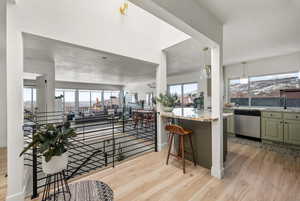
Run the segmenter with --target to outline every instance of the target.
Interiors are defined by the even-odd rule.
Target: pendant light
[[[247,84],[248,82],[248,78],[246,74],[246,66],[247,62],[243,61],[245,62],[240,63],[243,65],[243,73],[241,78],[240,79],[240,83],[243,84]]]
[[[203,48],[203,53],[204,57],[203,55],[204,59],[203,57],[204,64],[203,68],[201,72],[201,77],[206,78],[210,78],[211,74],[211,66],[209,60],[208,62],[209,58],[209,54],[210,52],[208,47],[204,47],[206,48]]]

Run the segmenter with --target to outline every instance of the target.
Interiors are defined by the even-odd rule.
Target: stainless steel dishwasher
[[[240,110],[238,109],[234,111],[235,117],[235,131],[237,135],[252,137],[261,139],[261,131],[260,133],[261,127],[261,120],[260,122],[261,116],[261,111],[257,110]]]

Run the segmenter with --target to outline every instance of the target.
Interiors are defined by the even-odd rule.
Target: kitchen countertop
[[[300,112],[300,108],[289,108],[285,109],[281,107],[250,107],[243,106],[239,107],[224,107],[224,109],[231,110],[239,109],[240,110],[258,110],[268,112]]]
[[[184,119],[188,120],[204,122],[209,122],[216,121],[220,118],[216,117],[212,117],[211,111],[209,110],[199,110],[192,108],[176,108],[171,112],[162,112],[159,114],[163,117],[169,118]],[[233,115],[233,113],[223,113],[223,117],[226,118]]]

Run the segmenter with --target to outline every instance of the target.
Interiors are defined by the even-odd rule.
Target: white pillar
[[[7,112],[6,114],[7,107],[6,84],[6,54],[6,4],[6,0],[0,0],[0,112],[1,110],[0,117],[0,147],[6,147],[7,145],[7,136],[6,132],[7,124],[6,118],[7,120]]]
[[[75,91],[75,111],[74,112],[76,112],[76,111],[79,112],[79,91],[77,88]]]
[[[167,57],[165,52],[163,50],[161,53],[161,59],[160,64],[156,69],[156,96],[159,96],[160,93],[165,94],[167,91]],[[167,139],[164,128],[165,126],[164,121],[163,123],[163,118],[158,115],[157,118],[157,129],[158,149],[160,152],[163,147],[163,146],[167,144]],[[157,103],[157,112],[161,112],[162,111],[162,107],[160,103]]]
[[[213,47],[212,50],[212,59],[211,57],[212,65],[212,117],[218,117],[218,121],[212,122],[212,162],[211,175],[220,179],[222,178],[224,173],[223,158],[223,118],[222,114],[223,108],[223,76],[221,62],[222,55],[220,47]]]
[[[7,47],[7,139],[8,137],[7,144],[8,148],[7,161],[8,165],[7,192],[7,201],[23,201],[25,192],[24,183],[24,164],[23,157],[18,157],[24,146],[22,126],[23,122],[23,46],[22,35],[20,30],[18,30],[19,25],[15,21],[13,16],[11,16],[10,10],[10,6],[16,6],[14,5],[8,5],[7,15],[8,19],[7,28],[7,44],[9,44]]]

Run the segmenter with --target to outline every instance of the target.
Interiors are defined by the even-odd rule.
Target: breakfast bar
[[[171,120],[173,124],[174,123],[192,131],[192,139],[194,150],[195,157],[197,165],[210,169],[212,166],[212,125],[211,125],[213,121],[218,121],[218,118],[212,116],[211,112],[207,110],[199,110],[192,108],[176,108],[171,112],[160,112],[161,117]],[[227,125],[226,121],[227,117],[231,116],[231,113],[223,114],[224,125],[223,134],[223,148],[224,160],[225,162],[227,151],[227,146],[226,125]],[[186,152],[191,152],[191,148],[189,142],[185,141],[184,145]],[[192,154],[186,154],[186,159],[193,161],[192,160]],[[175,139],[175,150],[178,150],[178,139]]]

